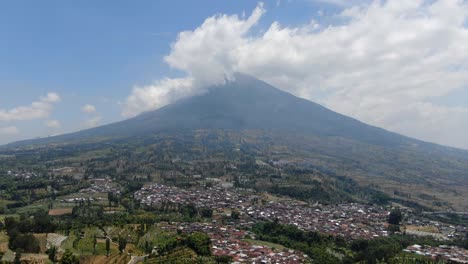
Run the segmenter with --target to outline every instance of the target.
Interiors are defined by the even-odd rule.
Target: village
[[[212,244],[212,254],[216,256],[229,256],[233,258],[233,263],[285,263],[296,264],[303,263],[310,258],[303,253],[293,250],[284,248],[279,245],[259,245],[246,238],[255,238],[254,234],[248,231],[239,229],[232,225],[224,225],[213,223],[179,223],[176,225],[165,225],[161,229],[172,230],[178,230],[184,233],[201,232],[208,234],[210,236]]]
[[[200,208],[211,208],[218,213],[229,212],[233,210],[238,210],[241,216],[241,220],[246,223],[265,220],[272,221],[277,221],[284,224],[292,224],[305,231],[314,231],[331,235],[340,235],[351,239],[363,238],[367,239],[388,235],[386,223],[389,212],[385,208],[353,203],[352,204],[324,205],[317,203],[310,205],[306,203],[288,199],[277,201],[266,201],[254,193],[242,192],[232,190],[228,191],[221,187],[213,187],[202,189],[190,189],[186,190],[159,184],[153,184],[143,188],[135,193],[134,197],[146,206],[155,207],[165,202],[184,204],[193,203]]]

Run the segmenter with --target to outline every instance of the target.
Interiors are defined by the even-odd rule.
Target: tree
[[[108,257],[110,254],[110,238],[108,237],[106,237],[106,256]]]
[[[150,244],[146,239],[145,244],[145,252],[146,254],[150,254],[151,253],[153,248],[152,243]]]
[[[119,236],[118,243],[118,248],[121,254],[125,250],[127,242],[127,239],[125,237],[121,236]]]
[[[198,212],[195,204],[193,203],[188,203],[190,204],[186,205],[185,209],[188,215],[191,219],[197,216]]]
[[[213,214],[213,210],[210,208],[202,208],[200,213],[202,217],[207,218],[212,218]]]
[[[112,203],[114,199],[114,194],[112,192],[108,192],[108,204],[110,208],[112,205]]]
[[[207,234],[199,232],[194,232],[186,237],[184,241],[184,245],[185,244],[193,250],[199,255],[204,256],[210,256],[211,254],[211,240],[209,236]]]
[[[231,213],[231,218],[235,220],[239,219],[240,215],[241,214],[237,211],[234,211],[234,209]]]
[[[384,205],[388,203],[390,199],[390,197],[386,194],[382,192],[378,191],[374,191],[376,192],[371,196],[370,201],[373,203],[380,205]]]
[[[399,208],[395,208],[397,209],[392,210],[388,218],[388,223],[394,225],[399,225],[402,220],[402,214]]]
[[[68,248],[63,255],[61,260],[60,263],[63,264],[79,264],[79,260]]]
[[[16,249],[20,249],[24,252],[33,253],[39,253],[40,251],[40,247],[38,239],[31,234],[20,234],[16,236],[12,242],[12,244],[9,244],[10,248],[16,250]]]
[[[222,255],[224,256],[215,256],[215,260],[217,264],[228,264],[232,262],[233,258],[230,256],[226,256]]]
[[[20,264],[21,262],[22,251],[21,249],[17,251],[16,250],[14,261],[15,264]]]
[[[0,214],[5,214],[6,210],[7,212],[7,207],[4,205],[0,205]]]
[[[463,248],[468,249],[468,233],[466,233],[464,240],[462,242],[462,247],[465,247]]]
[[[96,235],[94,235],[93,242],[93,254],[96,254],[97,240]]]
[[[56,261],[56,247],[54,246],[47,250],[49,260],[51,260],[54,264]]]

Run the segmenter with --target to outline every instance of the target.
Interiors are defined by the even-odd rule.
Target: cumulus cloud
[[[85,125],[88,129],[89,128],[95,127],[99,125],[102,119],[103,118],[99,115],[92,117],[86,120]]]
[[[38,101],[34,101],[28,106],[21,106],[13,108],[8,110],[0,109],[0,121],[17,121],[30,120],[44,118],[50,115],[54,104],[60,101],[59,95],[55,93],[49,93],[45,96],[41,96]]]
[[[4,135],[8,136],[15,135],[19,134],[19,131],[17,127],[13,126],[9,126],[5,127],[0,127],[0,135]]]
[[[193,84],[193,79],[189,77],[185,78],[166,79],[156,82],[151,85],[141,87],[135,86],[131,94],[125,101],[122,115],[126,117],[130,117],[142,112],[158,108],[166,105],[176,100],[184,97],[193,95],[199,92]]]
[[[90,104],[86,104],[81,109],[83,113],[87,114],[87,118],[85,122],[84,123],[85,128],[90,128],[95,127],[99,125],[102,119],[102,117],[97,111],[95,106]]]
[[[145,110],[154,109],[185,96],[202,92],[201,88],[213,84],[218,84],[232,77],[234,72],[242,72],[250,74],[298,96],[319,102],[334,110],[372,124],[426,140],[468,148],[467,138],[456,131],[468,131],[468,107],[445,106],[434,103],[436,98],[449,96],[458,89],[465,89],[468,82],[468,30],[466,26],[468,15],[468,3],[460,0],[411,1],[401,0],[376,1],[365,6],[348,7],[334,17],[341,22],[334,25],[323,25],[313,20],[307,24],[294,27],[286,27],[277,22],[272,23],[265,31],[257,30],[255,26],[265,12],[262,4],[258,5],[248,17],[240,17],[236,15],[218,15],[208,18],[196,29],[180,33],[164,60],[173,68],[185,72],[188,77],[179,79],[167,79],[145,87],[135,87],[124,105],[124,115],[129,116]]]
[[[88,114],[97,112],[96,111],[96,107],[95,106],[90,104],[87,104],[83,106],[81,110],[83,110],[81,111]]]
[[[178,36],[178,40],[172,45],[172,53],[165,57],[165,61],[171,66],[187,73],[187,77],[172,79],[168,78],[158,81],[151,85],[140,87],[134,87],[131,94],[125,101],[122,114],[126,117],[133,116],[141,112],[159,108],[182,98],[202,93],[207,86],[223,83],[226,79],[232,79],[235,69],[228,66],[234,66],[237,59],[235,53],[229,54],[233,50],[246,44],[244,37],[252,26],[256,24],[265,11],[262,4],[259,4],[248,18],[244,20],[237,16],[220,15],[208,18],[202,25],[194,31],[181,32]]]
[[[247,34],[259,20],[265,11],[262,4],[259,4],[248,18],[244,19],[240,18],[236,15],[220,15],[208,18],[204,22],[201,26],[193,31],[188,31],[179,33],[177,40],[172,46],[170,54],[165,57],[165,61],[172,67],[187,72],[189,76],[193,76],[195,81],[205,84],[221,83],[225,80],[225,76],[232,79],[232,73],[238,69],[240,60],[243,60],[240,56],[248,46],[250,41]]]
[[[50,128],[57,129],[61,127],[61,123],[57,120],[49,120],[45,122],[45,125]]]

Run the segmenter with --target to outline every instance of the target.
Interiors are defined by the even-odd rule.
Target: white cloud
[[[193,77],[196,84],[206,84],[221,83],[225,80],[225,76],[232,77],[232,73],[237,70],[239,62],[242,58],[240,56],[248,46],[250,41],[247,35],[249,31],[259,20],[265,11],[260,3],[254,10],[250,16],[245,19],[240,18],[236,15],[231,16],[225,15],[214,16],[206,19],[202,25],[193,31],[187,31],[179,33],[177,40],[172,46],[170,54],[165,57],[165,61],[172,67],[187,72],[189,76]]]
[[[433,104],[435,98],[450,96],[454,91],[467,88],[468,78],[468,31],[466,24],[468,17],[468,2],[452,0],[424,1],[389,0],[374,2],[366,6],[352,7],[345,9],[336,16],[348,22],[335,25],[321,25],[315,22],[296,27],[283,27],[277,22],[272,23],[266,31],[259,33],[253,28],[265,12],[261,3],[247,19],[237,16],[219,15],[207,18],[202,25],[192,31],[181,32],[165,60],[171,67],[187,73],[187,77],[180,79],[166,79],[150,86],[135,88],[124,105],[124,114],[128,116],[145,110],[154,109],[185,96],[202,92],[200,88],[210,84],[220,83],[237,71],[251,74],[295,95],[319,102],[336,111],[352,116],[369,123],[422,139],[468,148],[468,139],[457,131],[468,131],[468,108]]]
[[[88,129],[89,128],[95,127],[99,125],[102,119],[102,117],[98,115],[93,117],[92,117],[87,120],[86,120],[85,125]]]
[[[54,104],[60,101],[59,95],[55,93],[49,93],[45,96],[41,96],[38,101],[33,102],[28,106],[21,106],[13,108],[8,110],[0,109],[0,121],[18,121],[38,119],[45,118],[50,115]]]
[[[96,108],[95,106],[90,104],[87,104],[82,107],[82,112],[87,113],[87,114],[94,113],[96,112]]]
[[[102,117],[97,111],[95,106],[90,104],[86,104],[81,109],[83,113],[87,114],[87,118],[85,122],[84,123],[84,127],[87,128],[92,128],[97,126],[101,123],[102,119]]]
[[[0,135],[6,135],[8,136],[15,135],[19,134],[19,129],[18,131],[17,127],[13,126],[9,126],[7,127],[0,127]]]
[[[370,0],[305,0],[312,3],[325,4],[333,5],[339,7],[345,8],[346,7],[350,7],[363,6],[368,5],[374,1]],[[415,0],[413,1],[417,1],[419,0]]]
[[[202,92],[201,88],[214,84],[219,84],[224,82],[226,77],[232,78],[233,69],[228,67],[235,64],[236,58],[230,56],[229,51],[237,47],[241,47],[246,44],[243,37],[253,25],[255,25],[264,12],[263,6],[261,3],[246,20],[242,20],[236,15],[232,16],[222,15],[217,16],[206,19],[202,26],[194,31],[194,33],[190,31],[182,32],[178,35],[178,41],[173,44],[171,54],[165,57],[166,62],[173,67],[187,72],[188,76],[184,78],[168,79],[168,78],[155,82],[154,84],[142,87],[134,87],[132,92],[123,105],[123,116],[127,117],[135,115],[141,112],[159,108],[181,98]],[[190,52],[191,56],[187,56]],[[225,41],[227,38],[229,42]],[[233,56],[237,55],[232,53]]]
[[[61,127],[61,123],[57,120],[49,120],[45,122],[45,125],[50,128],[57,129]]]
[[[134,87],[131,95],[127,99],[124,104],[123,116],[128,117],[133,116],[143,111],[146,111],[158,108],[166,105],[178,99],[188,96],[194,95],[198,91],[193,87],[193,78],[181,78],[177,79],[165,79],[157,82],[152,85],[141,87]]]

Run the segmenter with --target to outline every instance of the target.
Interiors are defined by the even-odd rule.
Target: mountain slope
[[[154,111],[144,113],[134,118],[112,124],[65,135],[41,139],[30,140],[9,144],[13,147],[28,144],[39,144],[97,137],[125,137],[172,130],[197,129],[271,129],[323,136],[335,136],[353,139],[373,144],[388,146],[406,144],[416,144],[421,142],[376,127],[370,126],[356,120],[334,112],[315,103],[297,97],[277,89],[266,83],[249,76],[238,73],[235,81],[226,83],[225,85],[207,88],[207,93],[182,100]]]

